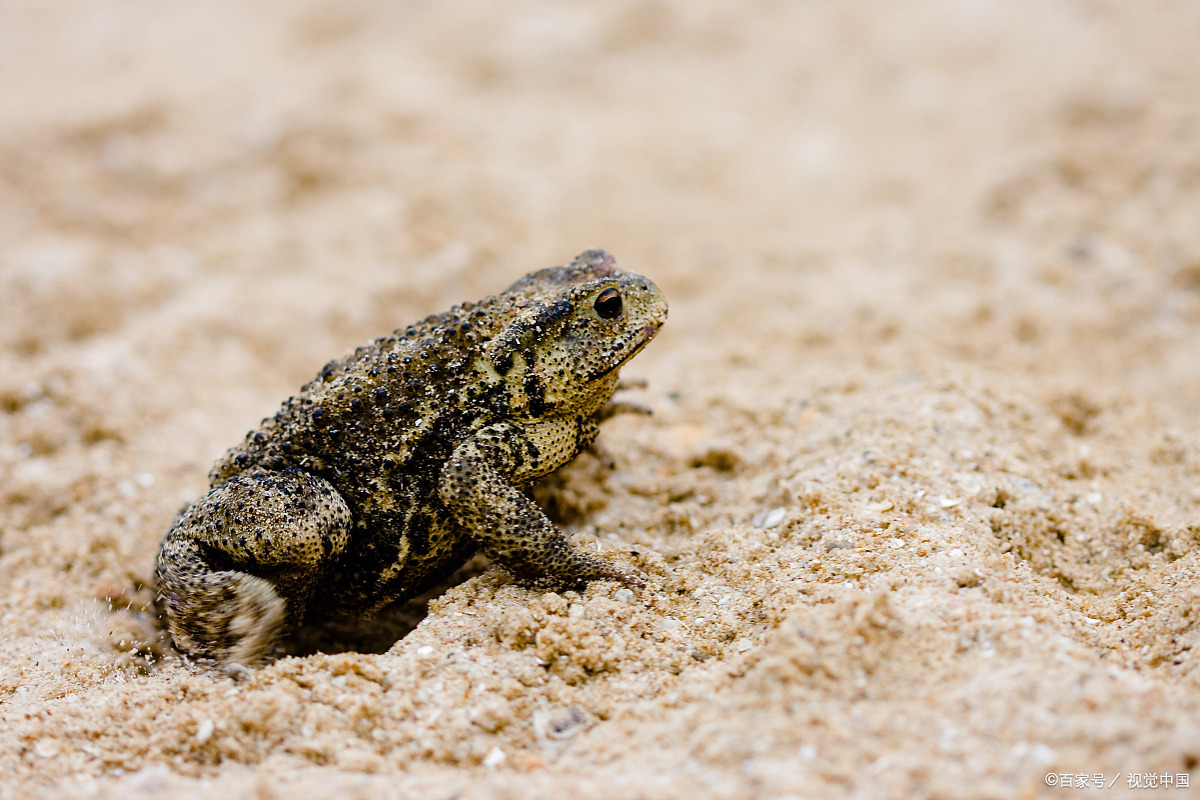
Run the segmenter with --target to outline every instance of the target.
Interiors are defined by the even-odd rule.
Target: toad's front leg
[[[614,579],[636,586],[644,586],[645,575],[633,567],[618,565],[579,553],[533,501],[515,485],[549,471],[537,466],[547,457],[534,441],[546,437],[532,436],[512,423],[500,423],[479,431],[475,436],[459,445],[441,470],[438,488],[439,497],[457,523],[465,529],[487,555],[519,577],[540,587],[575,587],[592,580]]]

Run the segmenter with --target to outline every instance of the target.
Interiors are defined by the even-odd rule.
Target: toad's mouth
[[[638,354],[654,337],[662,326],[662,322],[644,324],[640,332],[639,340],[627,353],[610,365],[589,375],[588,382],[599,380],[625,364]]]

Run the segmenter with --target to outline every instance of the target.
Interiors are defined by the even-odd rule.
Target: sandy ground
[[[533,2],[107,2],[6,0],[0,17],[0,797],[814,798],[1055,796],[1084,778],[1096,796],[1200,795],[1200,38],[1200,5],[1182,2]],[[153,551],[176,511],[203,491],[210,463],[334,355],[429,313],[497,291],[528,270],[563,262],[589,245],[609,248],[626,268],[655,278],[673,303],[668,327],[624,373],[649,382],[629,395],[656,415],[614,419],[600,437],[608,459],[585,455],[538,492],[583,547],[631,552],[653,581],[634,594],[600,582],[583,593],[535,594],[481,564],[433,601],[414,631],[395,618],[320,640],[237,681],[179,663],[147,608]]]

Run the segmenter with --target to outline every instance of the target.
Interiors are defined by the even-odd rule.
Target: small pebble
[[[495,768],[506,762],[506,755],[499,747],[493,747],[483,761],[483,766],[490,768]]]
[[[1047,764],[1054,763],[1058,757],[1056,752],[1047,745],[1038,743],[1032,749],[1031,756],[1037,761]]]
[[[755,515],[752,522],[755,528],[766,529],[776,527],[785,520],[788,511],[783,507],[777,507],[775,508]]]
[[[535,732],[539,738],[553,740],[563,740],[568,739],[590,726],[593,720],[590,714],[577,704],[572,704],[569,708],[552,711],[540,711],[535,713],[533,719]]]
[[[432,654],[434,651],[434,647],[430,645],[424,645],[417,648],[416,653],[419,656],[424,656]]]
[[[202,745],[209,741],[215,729],[215,725],[211,719],[205,718],[199,724],[195,736],[195,741],[198,745]]]
[[[634,599],[634,595],[631,589],[625,588],[621,588],[614,593],[614,599],[620,602],[629,603]]]
[[[117,796],[128,797],[142,796],[146,797],[157,796],[168,796],[173,773],[164,765],[158,764],[144,767],[130,775],[122,783],[123,791]]]

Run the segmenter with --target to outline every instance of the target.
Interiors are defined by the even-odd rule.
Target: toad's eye
[[[623,306],[621,294],[616,288],[608,288],[601,292],[596,298],[594,304],[594,308],[600,317],[611,320],[615,319],[621,315]]]

